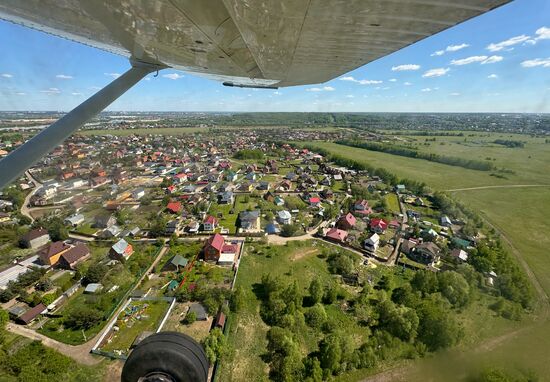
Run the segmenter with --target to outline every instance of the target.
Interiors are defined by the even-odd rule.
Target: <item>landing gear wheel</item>
[[[143,340],[131,353],[124,366],[122,371],[121,382],[207,382],[209,364],[204,351],[200,345],[189,336],[174,332],[161,332],[152,335]]]

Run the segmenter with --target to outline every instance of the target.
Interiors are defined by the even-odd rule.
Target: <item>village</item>
[[[415,184],[392,183],[380,176],[330,162],[321,154],[301,146],[299,141],[342,138],[347,133],[299,131],[282,141],[282,133],[260,129],[212,134],[195,134],[192,140],[184,136],[130,135],[126,136],[74,136],[26,173],[12,191],[0,196],[0,229],[5,240],[1,246],[0,301],[12,320],[9,329],[24,336],[31,331],[65,344],[84,346],[84,351],[112,358],[126,359],[131,349],[150,334],[163,330],[176,330],[203,342],[215,328],[223,331],[244,247],[253,242],[282,245],[290,241],[317,240],[354,252],[362,258],[361,267],[397,267],[438,271],[451,270],[465,261],[481,236],[464,218],[443,210],[437,197]],[[493,271],[486,273],[486,283],[492,284],[497,276]],[[357,275],[347,275],[346,283],[358,283]]]

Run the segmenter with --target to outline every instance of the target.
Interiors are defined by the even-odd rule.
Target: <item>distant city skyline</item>
[[[106,109],[114,111],[287,111],[332,112],[517,112],[550,113],[550,2],[546,0],[516,0],[509,4],[440,33],[323,84],[268,90],[228,88],[219,83],[171,69],[161,71],[157,77],[150,75]],[[126,58],[0,20],[0,46],[4,47],[0,60],[0,110],[52,110],[69,111],[130,67]]]

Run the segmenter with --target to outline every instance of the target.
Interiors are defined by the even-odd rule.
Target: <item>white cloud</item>
[[[536,32],[537,38],[536,36],[535,40],[543,40],[550,39],[550,28],[546,27],[540,27]]]
[[[434,68],[436,69],[431,69],[425,72],[425,73],[421,76],[425,78],[438,77],[443,76],[449,72],[451,70],[448,68]]]
[[[540,66],[545,67],[550,67],[550,57],[546,59],[535,58],[537,59],[528,60],[521,63],[521,66],[525,68],[531,68]]]
[[[424,88],[420,90],[422,91],[420,92],[430,92],[433,90],[430,88]]]
[[[388,81],[390,82],[397,82],[397,79],[393,78]]]
[[[464,43],[461,44],[448,46],[446,49],[447,52],[453,52],[458,51],[465,48],[469,47],[471,45]]]
[[[473,56],[462,59],[457,60],[453,60],[451,61],[451,65],[456,65],[460,66],[462,65],[466,65],[478,62],[482,64],[488,64],[495,63],[499,62],[503,60],[503,57],[494,55],[495,56],[487,56],[483,55],[485,56]]]
[[[163,74],[162,77],[167,78],[172,80],[176,80],[184,77],[185,76],[177,73],[170,73],[168,74]]]
[[[336,89],[330,86],[324,86],[326,87],[318,88],[320,87],[315,87],[306,89],[306,91],[313,92],[331,91],[333,91]]]
[[[489,58],[487,57],[489,56],[473,56],[466,58],[457,60],[453,60],[451,61],[451,65],[466,65],[477,62],[482,62]]]
[[[274,91],[276,92],[273,92],[273,94],[278,96],[282,95],[282,93],[278,91]]]
[[[410,86],[413,84],[409,82],[405,82],[404,85],[406,86]]]
[[[449,96],[460,96],[461,94],[462,93],[454,92],[449,94],[451,95]]]
[[[72,92],[71,95],[76,96],[82,96],[83,94],[79,92]]]
[[[354,95],[348,94],[350,95],[346,95],[346,98],[355,98]]]
[[[418,70],[422,67],[420,65],[414,64],[403,64],[405,65],[400,65],[392,67],[392,71],[413,71]]]
[[[487,77],[489,79],[498,79],[499,77],[499,76],[495,74],[492,74]]]
[[[348,77],[343,77],[339,79],[342,81],[346,81],[358,83],[362,85],[366,85],[379,84],[383,82],[384,81],[374,80],[364,80],[366,79],[361,80],[355,79],[355,78],[351,76],[346,76]]]
[[[88,89],[92,90],[96,90],[96,91],[101,89],[101,87],[96,86],[92,86]]]
[[[22,92],[17,92],[14,94],[21,96],[23,96],[27,94],[23,92]]]
[[[13,75],[8,73],[2,73],[0,76],[6,78],[13,78]]]
[[[504,41],[497,43],[492,43],[485,48],[492,52],[495,52],[500,51],[506,48],[525,42],[530,39],[530,37],[526,35],[519,35],[521,36],[516,36]]]
[[[494,55],[489,57],[481,63],[482,65],[495,63],[500,62],[504,59],[503,58],[502,56],[498,56]]]
[[[55,78],[60,79],[73,79],[73,76],[61,74],[59,74],[55,76],[57,77]]]
[[[464,43],[460,44],[447,46],[445,50],[440,50],[435,52],[431,54],[432,58],[434,56],[441,56],[445,54],[447,52],[455,52],[468,47],[471,45]]]
[[[46,90],[42,90],[40,91],[41,93],[50,94],[60,94],[61,92],[58,88],[52,87]]]
[[[115,79],[121,76],[121,74],[119,73],[104,73],[104,75],[111,77],[114,79]]]

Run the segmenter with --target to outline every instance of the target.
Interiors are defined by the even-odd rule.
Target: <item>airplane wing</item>
[[[0,18],[147,63],[160,64],[237,86],[281,87],[325,82],[457,24],[509,2],[511,0],[155,0],[0,0]]]

